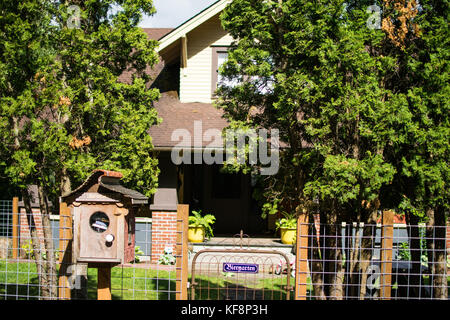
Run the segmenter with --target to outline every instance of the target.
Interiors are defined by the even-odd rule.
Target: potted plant
[[[293,214],[288,214],[287,212],[283,212],[284,217],[276,221],[276,225],[277,231],[279,228],[281,235],[281,242],[285,244],[294,244],[296,239],[297,223],[297,219],[295,215]]]
[[[193,215],[189,216],[188,237],[188,242],[203,242],[205,238],[208,239],[213,236],[212,226],[215,222],[215,218],[212,214],[207,214],[203,216],[201,214],[201,210],[196,211],[194,209],[192,212]]]

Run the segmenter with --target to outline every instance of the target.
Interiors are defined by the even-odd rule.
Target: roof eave
[[[203,23],[222,11],[233,0],[219,0],[193,17],[186,21],[176,28],[164,36],[159,40],[160,44],[156,51],[160,52]]]

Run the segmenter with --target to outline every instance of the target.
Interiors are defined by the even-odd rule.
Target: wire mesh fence
[[[24,209],[18,210],[13,210],[13,202],[1,200],[0,208],[0,300],[34,300],[57,299],[98,299],[99,269],[83,263],[74,263],[63,259],[65,252],[64,245],[68,244],[65,250],[70,251],[72,238],[68,228],[61,224],[59,215],[51,215],[47,225],[37,207],[27,214]],[[130,263],[120,264],[111,268],[111,299],[116,300],[175,300],[180,292],[179,283],[184,275],[180,272],[177,260],[181,261],[186,250],[179,250],[183,247],[184,227],[173,232],[174,236],[160,240],[159,246],[164,248],[163,252],[150,249],[155,246],[151,234],[152,219],[146,218],[138,218],[134,261]],[[183,225],[185,221],[175,220],[178,225]],[[65,295],[61,289],[67,289],[69,293]],[[65,277],[61,277],[63,268]]]
[[[306,232],[297,235],[297,245],[295,272],[288,281],[286,262],[275,254],[269,259],[267,255],[256,255],[248,251],[240,257],[236,252],[209,253],[200,258],[197,265],[186,266],[179,263],[187,257],[186,222],[174,217],[177,226],[174,237],[156,237],[156,221],[149,218],[137,218],[136,230],[135,262],[117,265],[111,269],[111,299],[124,300],[179,300],[182,289],[186,289],[188,277],[193,285],[185,298],[198,299],[287,299],[294,296],[291,286],[305,288],[304,299],[312,300],[333,299],[394,299],[418,299],[423,300],[448,299],[450,278],[448,271],[450,267],[448,240],[448,226],[432,226],[426,225],[345,223],[333,225],[316,223],[306,223]],[[51,215],[46,223],[36,207],[28,215],[24,209],[18,210],[17,202],[0,200],[0,300],[67,299],[98,299],[99,270],[64,260],[64,254],[70,246],[71,237],[59,215]],[[70,294],[66,296],[61,294],[63,288],[68,288]],[[259,273],[251,273],[256,264]],[[245,272],[239,272],[241,267],[250,268]],[[163,222],[170,218],[160,215]],[[169,228],[160,223],[157,228]],[[281,277],[276,269],[279,264]],[[226,263],[231,269],[223,269]],[[64,268],[66,277],[61,277]],[[196,274],[191,273],[197,267]]]
[[[299,284],[306,288],[306,296],[302,297],[309,300],[352,299],[368,300],[389,299],[395,300],[406,299],[418,299],[422,300],[439,299],[448,299],[450,276],[448,272],[450,265],[447,247],[446,226],[428,226],[424,224],[415,225],[397,224],[387,225],[379,224],[345,223],[333,225],[316,223],[307,223],[308,232],[306,236],[308,240],[307,250],[303,250],[303,256],[298,256],[299,262],[306,265],[306,282]]]

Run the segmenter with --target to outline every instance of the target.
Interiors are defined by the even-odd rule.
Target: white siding
[[[187,34],[187,53],[188,51],[187,68],[180,69],[180,102],[197,102],[212,103],[211,94],[212,50],[211,46],[229,46],[233,39],[224,31],[220,23],[219,15],[216,15]]]

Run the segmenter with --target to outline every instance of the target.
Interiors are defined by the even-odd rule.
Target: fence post
[[[19,208],[18,203],[19,201],[18,197],[13,197],[12,218],[12,242],[13,240],[12,249],[12,255],[13,259],[17,259],[18,257],[19,241]]]
[[[97,291],[97,300],[111,300],[112,296],[111,295],[111,266],[107,266],[103,267],[98,267]]]
[[[72,216],[70,210],[65,202],[61,202],[60,205],[59,237],[59,260],[60,264],[59,275],[59,299],[71,299],[71,291],[69,282],[68,271],[69,267],[72,262],[72,242],[73,238],[72,225]]]
[[[188,268],[188,227],[189,205],[182,204],[177,206],[177,231],[176,254],[176,300],[187,300],[187,290]]]
[[[296,252],[297,256],[296,263],[295,291],[295,300],[306,300],[307,294],[307,279],[308,267],[307,263],[308,251],[308,213],[303,213],[299,215],[297,222],[297,231]]]
[[[393,241],[393,222],[394,212],[390,211],[383,211],[382,216],[381,248],[380,267],[380,296],[382,300],[390,300],[391,298],[392,265]]]

